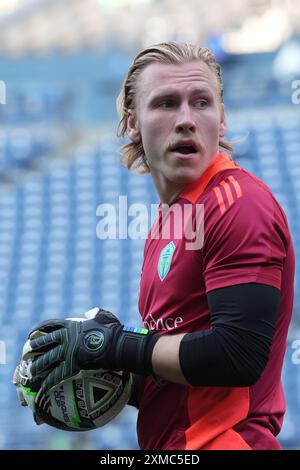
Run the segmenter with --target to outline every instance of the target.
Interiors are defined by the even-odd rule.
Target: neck
[[[161,202],[169,205],[178,198],[181,193],[186,185],[186,183],[178,184],[180,183],[174,183],[171,181],[167,181],[163,178],[159,178],[159,175],[154,175],[152,172],[152,179],[158,195]]]

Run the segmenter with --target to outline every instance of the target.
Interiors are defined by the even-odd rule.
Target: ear
[[[219,137],[222,138],[225,136],[227,129],[227,122],[225,114],[224,105],[222,102],[221,107],[221,116],[219,132]]]
[[[141,142],[141,136],[140,134],[138,122],[134,110],[129,109],[128,111],[127,124],[127,134],[132,142],[137,143]]]

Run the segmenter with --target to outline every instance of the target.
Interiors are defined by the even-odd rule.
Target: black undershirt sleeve
[[[196,386],[222,386],[237,387],[250,386],[257,382],[266,366],[272,341],[280,299],[280,291],[272,286],[254,283],[248,283],[217,289],[207,293],[208,303],[211,314],[211,329],[193,333],[189,333],[184,336],[180,344],[179,357],[182,372],[189,384]]]

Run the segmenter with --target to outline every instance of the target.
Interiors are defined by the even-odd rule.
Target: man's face
[[[218,149],[219,138],[224,136],[226,128],[223,106],[220,102],[217,79],[214,74],[204,62],[200,60],[176,65],[171,64],[153,63],[148,65],[140,75],[138,83],[135,111],[129,111],[127,132],[132,141],[137,142],[141,141],[151,170],[151,174],[162,201],[169,192],[175,194],[182,189],[186,184],[199,178],[211,163]]]

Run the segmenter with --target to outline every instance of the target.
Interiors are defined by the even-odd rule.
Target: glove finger
[[[70,369],[67,368],[66,363],[67,362],[63,361],[48,374],[42,383],[41,387],[45,394],[48,391],[52,388],[77,373],[80,370],[76,371],[72,370],[72,375]]]
[[[48,370],[54,367],[57,363],[63,359],[65,352],[65,345],[59,345],[41,355],[37,358],[33,360],[33,362],[29,365],[28,370],[28,375],[31,380],[35,380],[40,377],[43,377]]]
[[[62,344],[63,342],[67,340],[67,332],[66,328],[62,328],[58,330],[44,335],[31,340],[30,343],[31,352],[43,352],[49,350],[49,347],[54,346],[58,344]]]
[[[97,312],[94,318],[97,322],[101,324],[116,323],[120,323],[119,319],[112,313],[108,311],[102,309],[98,309],[98,314]]]
[[[47,334],[46,332],[38,330],[34,330],[29,336],[29,338],[30,340],[35,339],[39,337]]]
[[[22,356],[22,360],[25,361],[30,360],[28,359],[32,359],[37,355],[41,353],[39,351],[35,352],[33,352],[30,342],[30,340],[27,340],[24,345],[23,347]]]
[[[67,320],[63,319],[50,319],[52,320],[47,320],[39,324],[29,332],[29,338],[36,331],[42,332],[49,333],[58,329],[65,327],[67,323]]]

